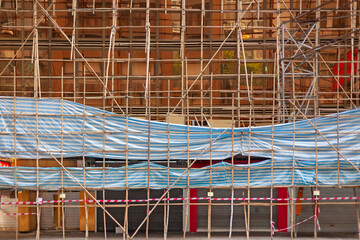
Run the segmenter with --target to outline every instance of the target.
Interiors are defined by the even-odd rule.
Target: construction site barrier
[[[339,200],[360,200],[360,197],[333,197],[311,198],[222,198],[200,197],[194,197],[190,198],[165,198],[159,199],[161,198],[142,199],[128,200],[124,199],[114,200],[96,200],[100,203],[131,203],[152,202],[161,200],[162,201],[171,201],[200,200],[223,201],[298,201],[308,201]],[[90,203],[94,203],[97,201],[93,200],[78,199],[74,200],[58,200],[38,201],[16,202],[1,202],[1,205],[34,205],[41,204],[62,203],[83,202]]]

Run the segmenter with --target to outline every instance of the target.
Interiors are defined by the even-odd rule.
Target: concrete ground
[[[352,239],[359,239],[359,237],[356,233],[352,234],[347,233],[343,234],[338,233],[334,234],[323,234],[319,233],[318,240],[329,240]],[[41,231],[40,239],[45,240],[61,240],[63,239],[61,231]],[[81,240],[85,239],[85,233],[76,231],[70,231],[66,233],[66,239],[77,240]],[[186,239],[190,239],[203,240],[208,239],[207,233],[190,233],[186,235]],[[14,232],[0,232],[0,239],[9,240],[16,239]],[[250,239],[256,240],[269,239],[271,238],[266,234],[258,233],[254,233],[250,235]],[[19,234],[18,239],[36,239],[35,231],[30,233],[23,233]],[[212,233],[212,239],[228,239],[228,233]],[[104,239],[104,233],[90,233],[89,239],[99,240],[100,239]],[[164,239],[163,233],[150,233],[149,239],[153,240],[158,239]],[[123,234],[107,233],[107,239],[123,239]],[[242,240],[246,239],[245,233],[234,233],[231,239]],[[291,239],[289,234],[283,234],[277,233],[273,238],[274,240],[281,239]],[[182,233],[172,233],[168,235],[168,239],[183,239]],[[307,235],[305,236],[299,236],[294,239],[301,240],[307,240],[314,239],[315,236]],[[143,233],[139,233],[134,239],[143,240],[147,239]]]

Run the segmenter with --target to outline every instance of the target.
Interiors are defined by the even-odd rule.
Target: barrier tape
[[[18,216],[32,215],[36,215],[39,213],[1,213],[0,216],[13,216],[20,215]]]
[[[319,231],[321,230],[318,218],[316,215],[313,215],[306,219],[294,224],[291,226],[285,228],[279,229],[275,229],[275,222],[271,221],[271,234],[274,235],[276,231],[277,232],[283,232],[283,231],[291,229],[298,225],[299,225],[306,222],[311,219],[314,218],[316,219],[316,223]]]
[[[305,201],[310,201],[333,200],[360,200],[360,197],[335,197],[313,198],[221,198],[199,197],[193,197],[191,198],[164,198],[160,200],[165,201],[173,201],[196,200],[201,200],[224,201],[294,201],[298,200]],[[80,199],[76,200],[54,200],[42,201],[12,202],[1,202],[1,205],[34,205],[38,204],[61,203],[83,202],[90,203],[95,203],[95,200],[89,200]],[[139,203],[146,202],[159,201],[161,198],[152,198],[150,199],[145,199],[127,200],[123,199],[117,200],[98,200],[99,203]]]

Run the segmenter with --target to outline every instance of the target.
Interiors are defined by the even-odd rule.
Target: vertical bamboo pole
[[[151,151],[150,147],[151,143],[151,113],[150,102],[150,98],[148,97],[146,101],[147,101],[146,105],[148,122],[148,142],[147,157],[148,155],[147,164],[147,199],[150,199],[150,181],[151,167],[150,163],[151,157]],[[147,218],[146,223],[146,239],[150,238],[149,237],[149,219],[151,218]],[[147,214],[149,214],[150,210],[150,203],[151,202],[147,201]],[[150,93],[150,85],[149,83],[148,93],[149,95]]]
[[[34,30],[33,37],[32,56],[32,62],[34,66],[34,98],[40,97],[41,99],[41,93],[40,88],[41,90],[40,81],[40,76],[39,57],[39,48],[38,37],[37,18],[37,4],[34,0],[33,5],[33,22]]]
[[[128,156],[129,150],[129,143],[128,139],[129,133],[129,92],[130,72],[130,53],[129,51],[127,62],[127,67],[126,88],[126,112],[125,110],[126,116],[126,144],[125,148],[126,154],[126,160],[125,164],[126,174],[125,178],[126,184],[126,201],[124,219],[124,224],[125,232],[123,235],[123,239],[125,240],[126,235],[128,240],[129,238],[128,228],[129,226],[128,221],[129,205],[128,201],[127,201],[129,197],[129,178],[128,180],[129,160]]]
[[[14,101],[13,105],[14,127],[14,140],[13,138],[14,144],[14,183],[15,197],[15,201],[19,201],[18,197],[18,193],[17,170],[17,163],[18,165],[17,158],[17,132],[16,113],[16,83],[17,85],[15,76],[14,79]],[[15,219],[16,221],[15,232],[15,236],[16,240],[18,240],[19,236],[19,215],[18,217],[19,211],[19,207],[20,206],[16,205],[16,215]],[[16,70],[14,67],[14,75],[16,75]]]
[[[232,143],[231,148],[232,148],[231,153],[231,199],[230,208],[231,212],[230,215],[229,234],[229,238],[231,238],[232,234],[233,227],[234,203],[234,153],[235,155],[234,150],[234,120],[235,122],[234,115],[234,93],[232,93],[232,100],[231,98],[232,106],[231,110],[232,114],[232,135],[231,139]]]
[[[240,38],[241,38],[240,33],[240,17],[242,9],[242,2],[243,1],[239,0],[237,2],[236,8],[237,6],[237,23],[238,25],[236,37],[237,37],[237,42],[236,46],[237,50],[237,86],[237,108],[238,127],[241,127],[241,81],[241,57]]]
[[[33,23],[34,29],[33,42],[32,61],[34,64],[34,98],[36,98],[36,134],[37,138],[39,137],[38,128],[38,97],[41,97],[39,91],[38,91],[40,88],[39,65],[38,32],[38,30],[36,26],[35,28],[37,21],[37,4],[34,0],[33,5]],[[37,212],[37,218],[36,239],[40,239],[40,216],[39,193],[39,142],[40,141],[36,140],[36,190]]]
[[[170,124],[168,120],[167,125],[167,167],[167,191],[168,189],[170,185]],[[169,213],[170,207],[170,201],[166,200],[168,201],[164,201],[164,240],[166,240],[168,235]],[[167,198],[169,198],[171,193],[167,192],[166,197]],[[169,119],[169,104],[168,106],[168,113],[167,115]]]
[[[354,47],[355,33],[356,29],[357,1],[353,1],[350,5],[350,14],[351,30],[352,32],[350,42],[351,40],[351,63],[350,72],[351,70],[350,77],[350,99],[352,103],[353,101],[353,96],[355,79],[354,70],[354,53],[355,55]],[[350,104],[350,108],[352,109],[353,108],[353,104]]]
[[[83,185],[86,189],[86,167],[85,148],[85,137],[86,139],[85,132],[86,113],[85,109],[86,103],[86,75],[85,66],[83,66],[83,102],[82,125],[82,159],[83,177],[83,181],[84,181]],[[87,240],[89,236],[88,227],[88,213],[87,198],[87,194],[88,193],[84,192],[84,200],[85,220],[85,239]]]
[[[293,118],[293,132],[292,161],[292,170],[291,189],[291,198],[294,199],[294,188],[296,183],[295,182],[295,154],[296,144],[295,146],[296,132],[296,110],[294,106],[292,107],[293,111],[292,110]],[[292,76],[292,98],[295,104],[295,98],[296,100],[295,93],[295,86],[294,65],[294,61],[291,62]],[[294,204],[294,200],[288,201],[290,205],[291,203],[290,212],[290,222],[291,226],[294,226]],[[291,239],[295,238],[294,237],[294,228],[291,228]]]
[[[211,209],[212,203],[211,196],[213,192],[212,189],[212,146],[212,127],[210,124],[210,146],[209,150],[210,158],[210,166],[209,171],[210,177],[209,190],[210,196],[208,202],[208,239],[211,239]],[[213,115],[213,73],[211,73],[211,87],[210,106],[210,121],[212,125]]]
[[[64,164],[64,158],[63,160],[64,150],[63,144],[64,140],[64,78],[63,80],[64,70],[62,65],[61,70],[61,156],[60,160],[62,165]],[[65,240],[65,203],[62,202],[61,204],[62,220],[62,232],[63,240]],[[64,171],[62,167],[61,170],[61,194],[64,194]]]
[[[280,36],[281,32],[280,25],[281,27],[280,19],[281,15],[280,6],[280,0],[276,0],[276,13],[277,11],[276,18],[276,30],[277,28],[276,35],[276,58],[278,62],[280,61],[280,51],[279,47],[280,45],[280,37],[282,37],[284,36]],[[280,91],[281,90],[280,83],[280,64],[278,63],[276,66],[277,66],[276,70],[277,76],[277,98],[278,102],[277,107],[277,117],[279,123],[282,118],[281,114],[282,110],[281,111],[282,101]]]
[[[205,0],[201,0],[201,8],[200,33],[200,71],[203,69],[204,65],[204,27],[205,7]],[[201,126],[203,126],[204,119],[203,114],[204,116],[204,79],[203,74],[201,74],[200,81],[200,108],[201,122]]]
[[[169,198],[170,196],[169,190],[170,184],[170,130],[170,101],[171,97],[170,92],[170,86],[171,82],[169,78],[167,81],[167,186],[166,188],[167,192],[166,197]],[[166,240],[168,235],[168,228],[170,209],[170,201],[164,201],[164,240]],[[165,0],[166,3],[167,0]]]
[[[339,102],[340,98],[339,91],[339,83],[336,83],[336,107],[337,125],[337,152],[341,151],[340,150],[340,134],[339,117],[340,119],[339,112],[340,114],[339,107]],[[337,180],[338,184],[337,184],[339,188],[341,187],[340,184],[340,156],[338,152],[337,157]],[[340,45],[338,45],[337,64],[337,79],[339,79],[340,69]]]
[[[247,201],[243,200],[244,216],[245,229],[247,240],[249,240],[249,230],[248,223],[247,218],[248,220],[247,215],[246,202]],[[243,188],[242,193],[242,197],[245,198],[245,191]]]
[[[248,161],[247,174],[248,172],[247,181],[247,197],[250,198],[251,194],[250,190],[251,186],[251,138],[252,124],[253,104],[253,75],[251,71],[250,85],[250,89],[248,89],[249,93],[249,96],[248,94],[250,108],[249,115],[249,119],[248,146]],[[248,200],[247,205],[247,220],[246,218],[247,224],[246,235],[248,240],[250,239],[250,200]],[[244,50],[243,48],[244,60],[245,62],[245,57]],[[246,70],[246,65],[244,61],[245,68]],[[241,29],[240,32],[241,34]]]
[[[115,57],[116,59],[115,52],[115,48],[116,32],[117,18],[118,4],[118,0],[115,1],[113,0],[113,18],[116,18],[114,19],[113,20],[113,25],[115,30],[113,41],[111,47],[112,54],[111,63],[111,87],[109,91],[111,92],[110,95],[112,96],[111,103],[111,112],[114,112],[114,103],[115,95],[114,97],[115,83]],[[107,86],[106,83],[105,85]]]
[[[184,96],[184,92],[187,93],[187,90],[184,91],[184,85],[185,77],[184,79],[185,70],[184,61],[186,52],[185,45],[185,35],[186,27],[185,29],[186,23],[186,11],[185,13],[186,5],[186,0],[181,0],[182,5],[181,8],[181,26],[180,39],[181,43],[180,48],[181,70],[181,94],[182,98]],[[182,108],[181,114],[184,115],[185,115],[185,110],[184,112],[186,106],[184,103],[184,101],[180,102],[182,103],[181,110]]]
[[[38,100],[36,97],[36,133],[35,133],[37,137],[36,142],[36,190],[37,211],[37,219],[36,238],[37,240],[40,239],[40,215],[39,192],[39,139],[38,141],[39,135],[39,117]]]
[[[320,85],[319,84],[320,67],[319,56],[319,52],[317,52],[314,61],[313,66],[315,66],[314,77],[314,124],[316,129],[317,127],[317,117],[320,115],[319,110],[319,98],[318,93]],[[317,192],[318,188],[318,146],[317,131],[315,131],[315,175],[315,189]],[[317,239],[317,219],[318,207],[317,200],[315,200],[314,215],[317,217],[314,217],[314,236],[315,240]],[[320,21],[317,21],[316,25],[315,38],[315,46],[319,46],[320,42],[320,27],[321,29]],[[317,9],[315,14],[317,19],[320,19],[321,15],[321,0],[316,0],[316,5]],[[317,194],[316,197],[320,197]]]
[[[150,78],[150,33],[151,35],[150,28],[150,0],[146,0],[146,44],[145,48],[146,56],[146,85],[145,89],[146,111],[146,117],[148,120],[148,130],[147,163],[147,198],[148,200],[150,197],[150,162],[151,158],[150,153],[151,135],[150,130],[151,132],[151,112],[150,103],[151,105],[150,90],[151,85]],[[146,221],[146,239],[150,238],[149,237],[149,219],[151,218],[147,218]],[[150,209],[149,201],[147,201],[147,214],[149,213]]]
[[[189,199],[190,195],[190,174],[189,170],[190,162],[190,155],[189,157],[190,151],[190,144],[189,146],[190,138],[189,131],[190,131],[189,127],[190,123],[189,112],[189,103],[190,99],[189,98],[189,94],[186,94],[185,97],[186,114],[187,128],[187,185],[186,190],[187,194],[186,195],[188,199],[186,200],[185,211],[185,222],[183,232],[183,239],[187,238],[186,237],[187,228],[188,224],[189,208],[189,203],[190,203]],[[186,81],[185,84],[186,90],[187,92],[189,86],[188,71],[188,66],[187,57],[185,57],[185,77]]]
[[[277,122],[281,122],[281,111],[282,101],[280,91],[280,54],[279,50],[280,42],[280,35],[281,31],[280,26],[281,26],[280,21],[281,14],[280,7],[280,0],[276,0],[276,50],[274,62],[274,75],[273,82],[274,80],[273,87],[273,100],[272,133],[272,147],[271,156],[272,154],[271,163],[271,198],[273,198],[274,194],[274,188],[273,184],[274,176],[274,162],[273,158],[274,154],[274,139],[275,109],[275,103],[277,106]],[[271,200],[271,221],[270,225],[271,239],[273,239],[273,231],[272,227],[273,221],[273,201]],[[276,97],[274,96],[276,92]],[[276,88],[277,85],[277,90]],[[277,105],[276,103],[277,100]]]
[[[272,201],[274,194],[274,178],[273,180],[274,172],[274,163],[273,159],[274,153],[274,138],[275,114],[276,96],[277,98],[276,89],[276,80],[277,74],[276,69],[278,64],[277,63],[277,59],[278,55],[276,53],[274,58],[273,79],[273,83],[272,88],[273,86],[272,99],[272,113],[271,124],[272,128],[271,137],[271,167],[270,172],[271,176],[270,181],[271,181],[270,186],[270,199],[271,197],[270,204],[270,236],[271,240],[273,239],[272,229],[273,221],[273,199]]]
[[[318,109],[317,101],[317,97],[318,91],[317,84],[314,84],[314,103],[315,107],[314,112],[314,120],[315,132],[314,130],[315,138],[315,190],[318,191],[318,147],[317,130],[316,132],[317,124]],[[314,214],[316,217],[314,217],[314,239],[316,240],[317,238],[317,218],[318,207],[317,200],[315,200],[314,209]],[[319,71],[318,64],[316,64],[316,72],[314,72],[314,76],[316,79]],[[316,195],[315,197],[320,197]],[[315,61],[317,63],[316,59]],[[314,64],[315,67],[315,62]],[[320,0],[316,0],[318,1]]]
[[[211,193],[207,196],[209,196],[208,205],[208,239],[211,239],[212,225],[212,197],[213,193],[212,184],[212,177],[213,173],[212,160],[212,126],[210,126],[210,147],[209,151],[210,155],[210,170],[209,168],[210,174],[210,178],[209,193]],[[212,119],[212,114],[211,117],[210,115],[211,123],[213,122]]]
[[[105,117],[106,112],[105,109],[107,99],[106,96],[106,91],[107,87],[104,83],[103,85],[103,89],[102,108],[103,113],[102,114],[102,138],[103,142],[102,151],[103,155],[102,160],[102,184],[103,182],[102,196],[103,200],[106,200],[106,192],[105,188],[106,176],[106,156],[105,158],[106,150],[106,136]],[[106,207],[105,201],[103,201],[103,214],[104,234],[104,239],[106,240],[107,238],[107,226],[106,215],[105,211]],[[106,76],[107,72],[104,72],[105,77]],[[104,36],[104,31],[103,34]]]
[[[180,35],[181,41],[180,51],[181,65],[181,81],[182,97],[186,96],[185,97],[182,102],[182,108],[181,112],[183,117],[186,112],[187,126],[187,141],[188,139],[187,148],[187,167],[189,167],[189,119],[188,110],[189,95],[188,90],[187,64],[186,51],[185,47],[186,21],[186,0],[181,0],[181,31]],[[185,208],[186,213],[185,216],[185,222],[183,232],[183,240],[186,236],[187,226],[189,206],[189,202],[187,199]],[[187,194],[188,199],[190,193],[189,186],[189,169],[187,172],[187,186],[186,190]]]
[[[78,64],[76,61],[76,57],[77,55],[75,50],[74,52],[75,44],[78,40],[76,39],[77,37],[78,32],[77,29],[78,24],[77,19],[77,0],[72,0],[72,13],[73,19],[72,34],[71,43],[70,60],[73,60],[73,92],[74,102],[77,102],[76,95],[77,97],[77,90],[78,92],[76,78],[78,74],[77,73],[76,71],[78,70],[77,68]]]

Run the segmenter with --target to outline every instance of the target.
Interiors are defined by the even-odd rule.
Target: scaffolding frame
[[[266,231],[273,239],[274,207],[287,206],[290,212],[290,226],[296,226],[298,206],[312,206],[314,210],[313,233],[316,240],[318,232],[318,205],[355,205],[358,231],[360,231],[358,202],[323,202],[315,200],[310,203],[293,200],[274,202],[279,186],[273,184],[273,160],[271,164],[271,187],[267,189],[271,201],[256,202],[249,200],[256,188],[234,186],[234,170],[238,161],[234,155],[226,161],[232,164],[232,185],[230,189],[231,201],[219,203],[210,198],[204,202],[190,201],[189,172],[200,162],[199,158],[205,152],[210,152],[209,167],[210,186],[205,188],[210,197],[218,188],[211,185],[213,173],[212,145],[221,135],[213,139],[212,128],[221,125],[232,132],[235,139],[234,127],[249,127],[248,153],[243,162],[248,172],[249,187],[254,152],[251,148],[251,130],[253,126],[272,125],[289,122],[294,124],[293,143],[295,155],[295,121],[306,119],[313,126],[316,138],[324,138],[329,144],[329,149],[348,162],[350,167],[359,171],[358,166],[345,158],[338,146],[332,145],[317,128],[316,119],[330,113],[336,113],[339,120],[339,112],[359,107],[359,61],[357,55],[360,45],[358,0],[339,0],[335,1],[257,0],[246,1],[236,0],[199,1],[173,0],[135,0],[51,1],[1,0],[0,5],[1,22],[0,27],[0,69],[1,95],[16,97],[52,98],[72,101],[84,104],[82,133],[83,137],[83,150],[77,166],[83,168],[85,185],[78,182],[74,188],[83,191],[84,203],[76,206],[85,210],[85,239],[89,239],[89,208],[99,208],[103,210],[104,238],[107,239],[107,216],[122,229],[124,239],[134,239],[144,224],[146,240],[151,237],[150,216],[158,207],[163,207],[164,239],[167,239],[171,206],[182,205],[184,209],[183,239],[188,235],[190,206],[205,206],[207,210],[207,233],[209,240],[213,231],[212,212],[216,206],[228,206],[231,210],[228,233],[231,238],[233,231],[234,211],[242,209],[244,217],[244,231],[248,240],[254,230],[251,226],[251,209],[259,207],[268,207],[270,214]],[[145,118],[148,122],[147,168],[138,170],[151,174],[150,157],[150,121],[167,121],[169,130],[171,123],[187,124],[188,160],[180,166],[184,171],[171,185],[168,172],[168,182],[157,202],[109,204],[98,200],[106,199],[105,172],[108,165],[125,166],[128,176],[128,168],[133,162],[127,158],[117,162],[105,158],[105,111],[111,111],[126,117],[126,127],[129,117]],[[103,158],[92,164],[103,171],[103,188],[96,194],[86,186],[86,168],[91,160],[86,157],[85,134],[85,104],[102,109],[104,114],[97,115],[103,118]],[[74,207],[63,202],[59,205],[42,205],[37,201],[35,206],[30,204],[16,205],[16,222],[15,237],[19,238],[19,213],[23,212],[22,207],[34,210],[36,206],[36,239],[40,239],[41,231],[40,217],[42,208],[61,208],[61,227],[64,239],[66,238],[65,219],[65,209]],[[208,148],[202,149],[194,160],[189,157],[189,125],[209,127],[211,139]],[[298,186],[294,184],[294,175],[297,167],[293,156],[291,168],[293,183],[287,186],[289,198],[296,199],[301,188],[312,194],[326,187],[353,188],[356,196],[357,185],[342,185],[340,181],[334,186],[319,186],[317,180],[318,168],[316,164],[316,184],[312,186]],[[18,113],[14,104],[13,114],[14,142],[18,141],[16,126],[23,125],[37,141],[36,153],[45,147],[38,132],[38,121],[35,132],[31,130],[21,121],[22,113]],[[184,192],[186,199],[182,203],[161,200],[171,197],[170,191],[183,176],[187,176],[188,185]],[[129,229],[129,209],[146,205],[146,215],[134,232]],[[15,169],[15,200],[19,201],[19,191],[16,181],[16,168],[21,166],[22,159],[18,159],[15,143],[14,158],[10,160]],[[58,158],[48,151],[56,165],[61,167],[61,174],[71,174],[63,157]],[[40,199],[38,170],[44,160],[38,157],[32,162],[37,171],[36,200]],[[109,208],[125,208],[124,219],[120,221],[110,214]],[[126,178],[125,200],[130,200],[129,192],[136,187],[131,186]],[[167,167],[176,167],[177,163],[170,159],[160,163]],[[148,176],[146,199],[153,198]],[[297,235],[296,228],[289,228],[291,240]],[[234,202],[236,194],[248,199],[240,202]],[[64,194],[71,189],[62,188],[58,194]],[[95,205],[88,204],[87,199],[95,200]],[[170,157],[170,139],[167,146]],[[311,123],[310,118],[315,118],[315,124]],[[61,145],[61,153],[67,152]],[[339,165],[337,171],[339,177],[341,169]],[[66,134],[61,130],[61,139]],[[61,111],[62,127],[64,115]],[[340,135],[338,126],[337,140]]]

